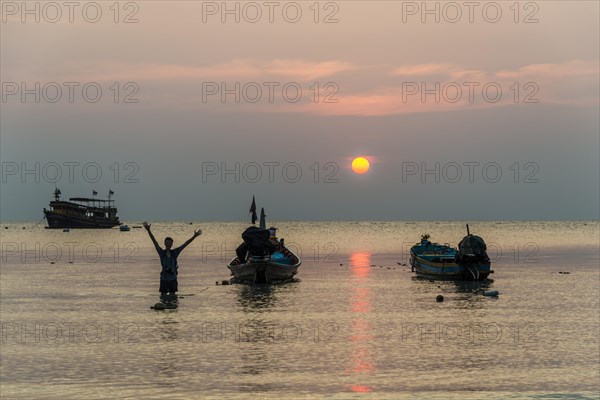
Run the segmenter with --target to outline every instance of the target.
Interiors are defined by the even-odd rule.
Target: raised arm
[[[202,234],[202,232],[200,229],[196,231],[195,230],[193,236],[179,247],[178,250],[181,251],[191,243],[192,243],[194,239]]]
[[[146,222],[144,222],[143,225],[144,227],[147,231],[154,245],[156,250],[160,253],[161,249],[162,250],[151,231],[150,228],[151,225]]]

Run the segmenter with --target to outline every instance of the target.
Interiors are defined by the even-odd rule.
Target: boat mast
[[[261,208],[260,223],[259,227],[262,229],[266,229],[266,216],[264,210],[264,208]]]
[[[111,199],[114,194],[114,192],[113,191],[109,189],[108,198],[108,207],[109,209],[112,205],[113,200],[111,200]]]

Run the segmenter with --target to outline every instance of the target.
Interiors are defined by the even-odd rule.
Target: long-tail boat
[[[431,243],[429,234],[422,235],[420,242],[411,247],[410,251],[411,259],[411,271],[424,278],[442,280],[463,280],[478,281],[485,280],[490,274],[494,272],[491,268],[491,262],[486,252],[487,246],[481,237],[470,234],[467,224],[467,235],[462,239],[457,248],[452,247],[448,244]]]
[[[250,211],[252,215],[252,225],[242,233],[243,242],[236,250],[236,255],[227,266],[231,272],[234,282],[249,283],[272,283],[289,281],[296,275],[301,264],[301,260],[285,246],[283,238],[278,239],[276,235],[277,229],[273,227],[267,229],[264,209],[262,207],[259,227],[253,226],[256,222],[256,207],[254,197]]]

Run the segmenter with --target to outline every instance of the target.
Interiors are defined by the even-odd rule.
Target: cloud
[[[255,60],[247,59],[236,59],[222,63],[202,66],[174,64],[147,63],[143,64],[105,63],[97,65],[77,68],[77,80],[102,82],[123,81],[178,82],[184,80],[213,81],[222,80],[239,81],[258,80],[269,81],[283,78],[292,81],[304,82],[326,77],[355,69],[356,67],[349,63],[340,61],[311,61],[294,59]],[[69,74],[69,80],[73,80],[73,74]],[[41,70],[34,74],[39,77]]]
[[[566,62],[553,64],[549,63],[539,64],[533,64],[525,66],[516,70],[501,70],[494,74],[499,78],[508,78],[512,79],[529,78],[537,79],[544,78],[558,78],[572,76],[598,76],[600,72],[598,60],[594,61],[571,60]]]
[[[456,71],[462,69],[458,66],[453,64],[445,63],[429,63],[425,64],[406,65],[396,68],[392,69],[391,74],[399,76],[413,76],[436,75],[450,75]]]
[[[234,59],[223,63],[201,66],[178,64],[98,64],[91,66],[71,65],[63,71],[66,81],[75,80],[69,72],[78,71],[77,80],[83,82],[138,82],[144,104],[150,107],[195,108],[201,107],[216,112],[228,112],[234,110],[265,113],[299,113],[324,115],[376,116],[431,112],[445,112],[463,109],[473,109],[532,103],[569,105],[598,105],[599,61],[572,60],[556,63],[531,64],[512,69],[487,70],[450,63],[433,63],[396,66],[388,65],[356,64],[340,60],[311,61],[300,59]],[[234,96],[223,99],[219,93],[206,98],[202,83],[216,82],[219,89],[223,84],[228,88],[243,87],[250,82],[262,88],[262,98],[256,102],[240,100],[230,101]],[[286,101],[281,89],[291,82],[302,87],[302,99],[297,102]],[[263,85],[268,82],[277,82],[273,102],[268,88]],[[44,71],[50,75],[47,81],[58,81],[60,70]],[[22,75],[36,75],[33,70],[23,70]],[[15,79],[19,71],[11,71],[11,78],[16,81],[25,79]],[[494,93],[499,91],[500,95],[496,101]]]
[[[433,112],[444,112],[462,109],[468,106],[475,108],[492,107],[492,104],[481,102],[470,104],[466,95],[458,102],[441,101],[435,101],[434,96],[428,95],[424,100],[420,93],[410,94],[407,87],[403,88],[387,88],[353,95],[339,96],[339,103],[321,103],[307,102],[295,108],[281,107],[278,111],[285,111],[298,112],[321,115],[342,116],[379,116]]]
[[[357,68],[350,63],[339,61],[309,62],[302,60],[273,60],[267,64],[266,71],[274,75],[289,77],[298,80],[307,81],[330,76],[343,72],[349,71]]]
[[[514,70],[485,71],[447,63],[405,65],[399,68],[387,67],[387,73],[381,74],[391,76],[399,80],[389,80],[383,85],[360,92],[344,86],[340,80],[341,90],[336,104],[304,102],[293,109],[289,107],[270,108],[270,111],[288,111],[322,115],[377,116],[433,112],[445,112],[463,109],[479,109],[510,105],[533,106],[533,104],[590,105],[599,104],[598,93],[598,61],[574,60],[560,63],[534,64],[524,66]],[[322,90],[321,98],[328,93]]]

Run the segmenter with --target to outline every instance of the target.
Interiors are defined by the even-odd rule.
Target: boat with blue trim
[[[266,228],[266,216],[262,208],[259,227],[254,226],[257,219],[254,197],[251,208],[253,226],[246,229],[242,234],[243,243],[236,250],[236,255],[227,266],[233,277],[233,282],[246,283],[274,283],[290,281],[296,275],[301,264],[301,259],[285,246],[283,238],[277,238],[275,227]]]
[[[422,235],[420,242],[411,247],[410,251],[411,259],[411,271],[424,278],[442,280],[456,280],[479,281],[487,279],[490,274],[494,272],[491,268],[491,262],[486,252],[487,247],[483,238],[470,234],[467,224],[467,235],[462,239],[457,248],[452,247],[447,243],[443,244],[433,243],[429,240],[430,235],[426,234]]]

